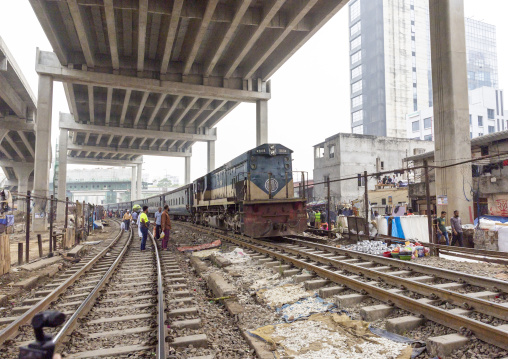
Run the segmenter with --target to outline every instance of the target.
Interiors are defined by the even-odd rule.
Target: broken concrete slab
[[[449,334],[445,335],[436,337],[431,337],[426,340],[427,350],[431,357],[437,356],[441,358],[445,358],[449,356],[453,351],[465,345],[469,340],[467,337],[457,334]]]
[[[229,296],[235,294],[235,288],[225,280],[219,272],[215,272],[208,275],[207,282],[208,286],[217,297],[222,297]]]
[[[225,300],[225,306],[229,313],[233,316],[243,313],[245,309],[244,308],[237,300]]]
[[[195,271],[201,276],[209,269],[208,265],[198,257],[191,257],[190,262]]]
[[[392,332],[398,334],[403,334],[412,330],[416,328],[424,323],[424,319],[414,316],[405,316],[403,317],[393,318],[386,321],[385,327],[387,331]]]
[[[67,252],[67,256],[71,257],[75,257],[74,258],[79,256],[85,247],[84,245],[77,245],[69,251]]]
[[[18,268],[21,269],[29,271],[38,270],[47,266],[58,262],[62,260],[62,256],[53,256],[55,257],[47,258],[43,259],[35,262],[19,266]]]

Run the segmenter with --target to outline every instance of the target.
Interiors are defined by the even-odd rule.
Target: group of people
[[[309,222],[309,226],[318,229],[322,229],[327,230],[329,229],[329,217],[326,211],[317,209],[315,210],[311,209],[307,214]],[[334,211],[330,211],[331,227],[336,223],[337,215]]]
[[[454,216],[450,219],[450,223],[452,231],[452,239],[451,246],[454,246],[457,241],[458,241],[460,247],[464,247],[463,240],[463,232],[461,220],[458,209],[454,211]],[[446,241],[446,245],[450,245],[448,233],[446,227],[446,212],[442,210],[440,217],[437,217],[435,221],[435,227],[437,236],[438,244],[442,236]]]
[[[136,225],[138,229],[138,233],[141,240],[140,250],[143,251],[146,249],[146,243],[150,226],[150,222],[148,218],[148,206],[143,206],[141,213],[137,211],[133,210],[132,215],[128,209],[124,214],[122,219],[123,219],[125,230],[128,231],[131,225]],[[161,240],[161,246],[162,250],[169,250],[168,246],[169,238],[170,238],[171,222],[169,212],[169,205],[165,204],[164,209],[160,206],[155,214],[155,221],[154,236],[156,240]]]

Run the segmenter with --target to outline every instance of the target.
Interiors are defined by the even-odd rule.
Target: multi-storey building
[[[434,143],[417,140],[345,133],[339,133],[326,139],[321,143],[314,146],[314,165],[313,176],[314,182],[313,193],[315,201],[323,200],[327,195],[327,189],[323,183],[330,179],[330,194],[335,204],[347,203],[362,197],[365,192],[365,183],[362,176],[365,170],[371,174],[383,171],[398,170],[402,168],[403,159],[409,156],[423,153],[434,149]],[[368,189],[374,189],[378,179],[369,176],[368,183]],[[405,178],[398,176],[397,180],[405,181]],[[350,178],[349,180],[335,181],[341,179]]]
[[[498,75],[497,56],[496,33],[496,26],[477,20],[465,18],[467,62],[468,80],[468,87],[470,91],[480,87],[487,87],[498,88]]]
[[[430,30],[428,0],[352,0],[349,4],[351,88],[351,124],[353,133],[393,137],[414,137],[407,130],[406,115],[432,107],[432,81],[430,51]],[[471,19],[465,19],[469,90],[487,86],[497,89],[498,85],[495,26]],[[492,97],[493,101],[502,101],[502,90],[497,97]]]
[[[502,91],[489,87],[481,87],[469,91],[469,108],[470,136],[473,138],[508,129],[508,120],[505,119],[502,97]],[[407,130],[408,138],[434,141],[434,134],[433,107],[429,107],[412,113],[406,116]]]

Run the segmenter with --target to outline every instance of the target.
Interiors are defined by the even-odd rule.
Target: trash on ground
[[[269,325],[249,332],[252,336],[256,336],[272,344],[280,356],[289,356],[294,359],[331,359],[335,358],[348,359],[384,359],[388,358],[399,359],[407,359],[411,357],[412,348],[406,344],[395,342],[375,335],[369,331],[369,323],[357,320],[352,320],[345,314],[340,315],[336,313],[312,314],[306,321],[297,321],[287,324]]]
[[[306,298],[291,304],[287,304],[281,307],[282,308],[277,308],[277,312],[280,313],[286,322],[290,322],[307,317],[313,314],[325,312],[337,306],[333,303],[326,302],[318,296],[313,297]]]
[[[205,249],[215,248],[221,246],[221,240],[217,240],[212,242],[194,246],[186,246],[178,247],[177,250],[181,252],[188,251],[199,251]]]

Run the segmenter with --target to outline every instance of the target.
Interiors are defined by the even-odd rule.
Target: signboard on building
[[[446,205],[448,204],[447,197],[448,196],[442,195],[438,195],[437,198],[437,205]]]

